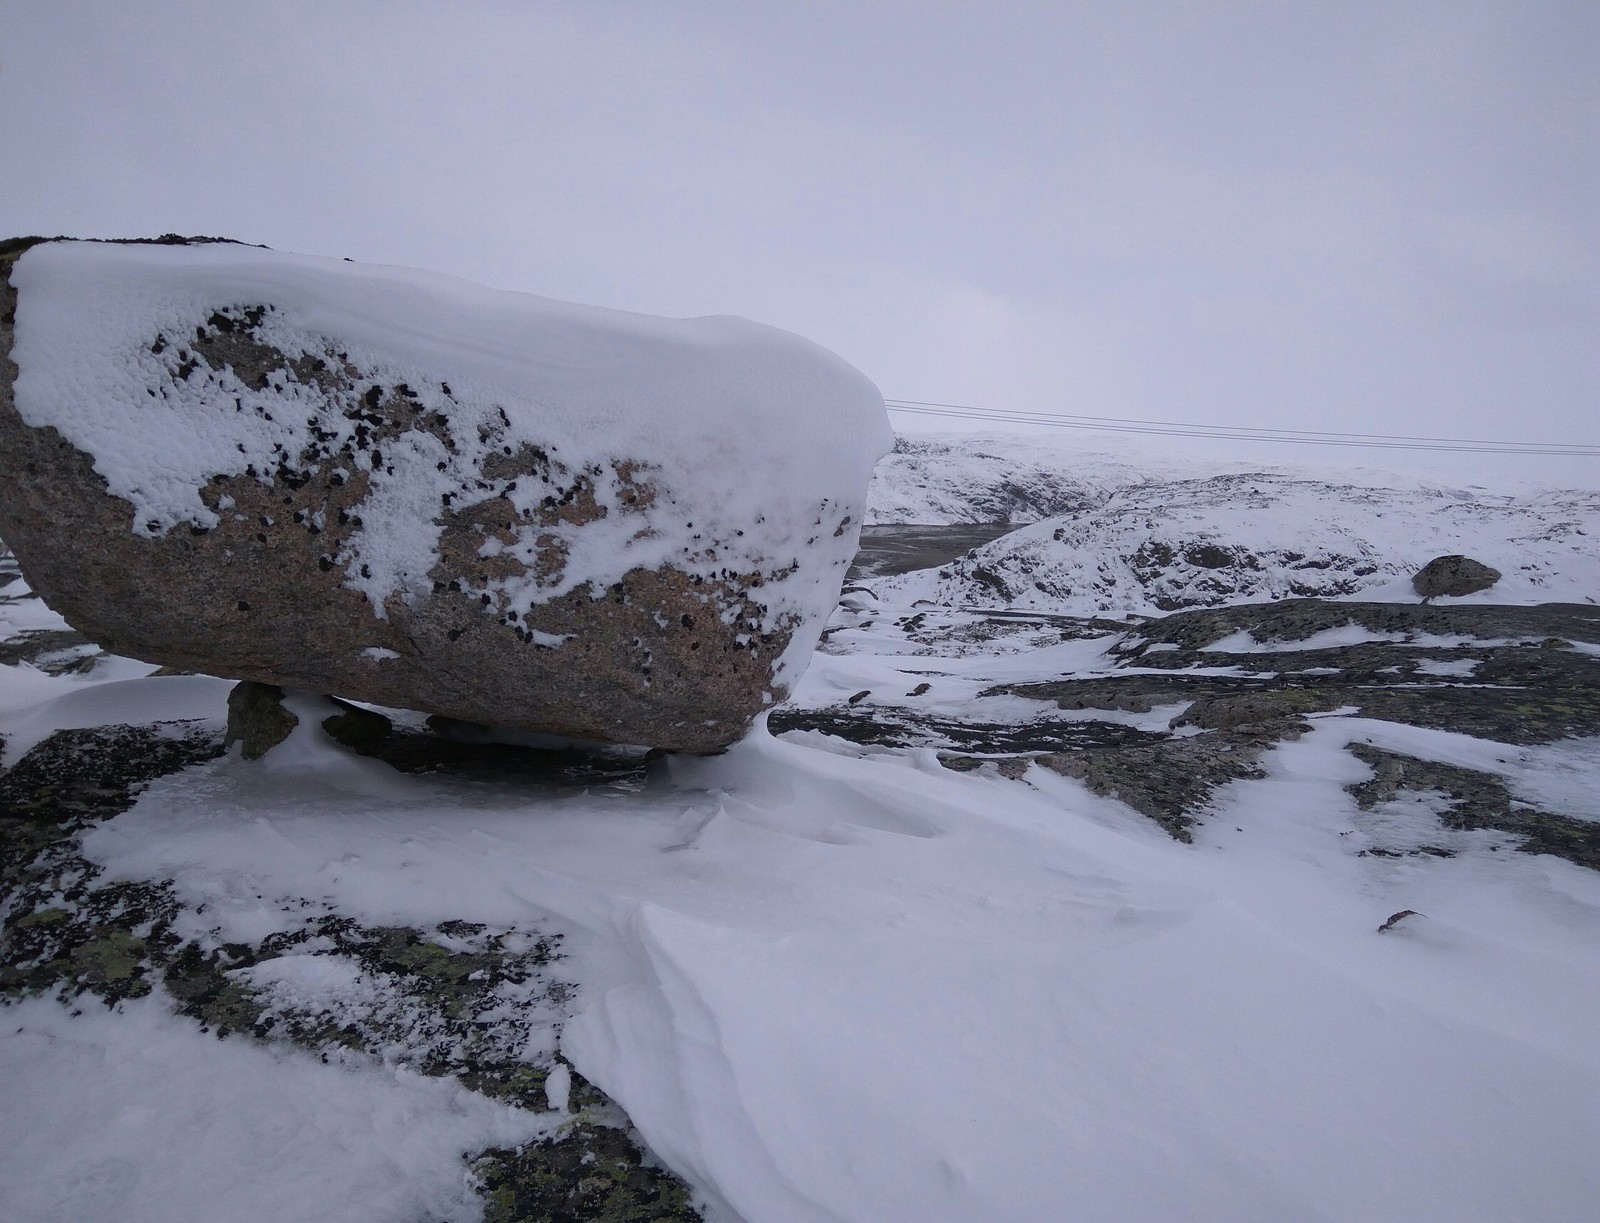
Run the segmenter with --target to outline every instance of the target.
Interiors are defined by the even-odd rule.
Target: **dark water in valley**
[[[987,523],[982,524],[930,525],[904,524],[869,526],[862,528],[859,550],[848,576],[854,578],[894,575],[943,564],[979,546],[1017,529],[1023,524]]]

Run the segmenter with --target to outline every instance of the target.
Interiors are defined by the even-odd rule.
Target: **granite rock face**
[[[137,335],[151,403],[180,405],[198,436],[233,427],[266,440],[182,491],[198,503],[164,521],[140,502],[139,470],[124,496],[109,487],[135,455],[163,479],[162,449],[138,435],[143,402],[105,404],[113,440],[92,452],[65,436],[99,411],[98,403],[57,410],[63,426],[28,419],[18,383],[28,288],[16,269],[20,251],[0,249],[0,531],[36,590],[76,628],[109,650],[151,662],[529,731],[692,752],[717,751],[733,741],[798,678],[793,656],[809,651],[854,552],[871,453],[853,499],[823,487],[790,522],[730,520],[717,487],[685,487],[649,448],[649,429],[602,458],[559,419],[543,434],[537,412],[436,382],[409,382],[258,291],[218,295]],[[817,349],[821,385],[841,392],[853,412],[872,399],[869,382]],[[426,538],[424,559],[382,587],[398,539]],[[870,411],[861,411],[861,442],[869,453],[885,447]],[[584,343],[612,312],[595,312],[566,325]],[[598,556],[590,580],[577,581],[579,558]],[[708,359],[691,336],[688,361]],[[621,405],[648,418],[655,404]],[[725,470],[727,482],[755,474]]]
[[[1440,596],[1459,597],[1491,588],[1503,577],[1500,571],[1463,555],[1456,554],[1437,557],[1426,564],[1413,576],[1413,587],[1419,595],[1426,599]]]

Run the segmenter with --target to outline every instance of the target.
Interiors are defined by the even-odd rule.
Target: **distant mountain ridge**
[[[1092,466],[1073,462],[1075,455],[1054,439],[985,436],[917,437],[899,435],[893,453],[879,462],[871,484],[866,521],[868,525],[900,523],[939,524],[1008,522],[1023,523],[1080,511],[1102,503],[1115,488],[1142,478],[1137,468],[1107,460]]]

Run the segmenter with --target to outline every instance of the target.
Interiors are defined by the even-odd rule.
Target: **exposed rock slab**
[[[1033,627],[1032,649],[1094,635],[1104,641],[1111,668],[1096,675],[1001,683],[980,691],[981,698],[1023,696],[1040,702],[1040,713],[1008,722],[907,706],[898,686],[824,708],[783,707],[768,719],[772,731],[817,731],[865,746],[895,749],[934,748],[945,767],[1022,779],[1034,765],[1084,782],[1093,793],[1117,799],[1186,842],[1220,786],[1263,777],[1261,762],[1272,746],[1307,732],[1313,718],[1349,713],[1382,721],[1471,735],[1512,749],[1600,736],[1600,608],[1580,603],[1527,606],[1348,603],[1306,599],[1183,611],[1136,625],[1038,615],[1009,617]],[[1484,772],[1423,761],[1357,743],[1350,750],[1378,776],[1351,789],[1363,809],[1390,800],[1401,790],[1441,792],[1450,799],[1436,824],[1454,832],[1493,829],[1517,837],[1516,848],[1596,867],[1596,823],[1514,801],[1504,782]],[[988,633],[1004,622],[995,616],[931,609],[904,616],[881,610],[855,617],[857,633],[877,623],[893,638],[958,655],[970,634],[958,631],[961,622]],[[1381,857],[1454,852],[1431,841],[1397,848],[1381,842],[1362,852]],[[1008,647],[1008,669],[1027,656]],[[936,693],[944,682],[936,678],[920,687]]]
[[[1374,772],[1369,780],[1346,787],[1364,811],[1408,794],[1441,794],[1446,808],[1437,817],[1445,829],[1473,831],[1491,829],[1517,837],[1516,848],[1523,852],[1554,854],[1583,867],[1600,870],[1600,822],[1541,811],[1532,805],[1515,799],[1502,779],[1484,771],[1423,759],[1358,743],[1348,749]],[[1449,856],[1449,851],[1434,849],[1435,856]],[[1392,851],[1381,856],[1398,856]]]
[[[218,1038],[307,1051],[325,1059],[406,1067],[416,1073],[453,1078],[463,1088],[535,1112],[551,1107],[545,1085],[557,1062],[552,1051],[530,1055],[530,1031],[563,1021],[576,1005],[576,989],[561,971],[563,933],[536,927],[499,930],[457,919],[426,929],[366,926],[331,912],[308,917],[304,910],[258,942],[200,942],[191,936],[207,920],[181,900],[170,881],[105,880],[100,867],[82,855],[77,833],[128,808],[149,781],[218,756],[223,747],[213,733],[181,725],[109,726],[56,732],[0,777],[0,1001],[47,993],[75,1005],[121,1002],[163,989],[179,1012],[198,1020]],[[569,1124],[539,1144],[480,1152],[471,1160],[487,1220],[506,1223],[535,1220],[621,1218],[690,1223],[698,1219],[686,1187],[639,1148],[623,1110],[569,1069]],[[271,969],[293,956],[317,958],[348,984],[340,992],[273,990]]]
[[[1365,716],[1518,744],[1542,744],[1566,737],[1600,735],[1600,662],[1587,647],[1600,646],[1600,608],[1578,604],[1532,606],[1377,604],[1292,600],[1181,612],[1130,630],[1114,650],[1135,674],[999,685],[989,691],[1054,701],[1062,709],[1146,710],[1185,700],[1197,703],[1184,717],[1196,723],[1236,718],[1256,707],[1296,713],[1347,707]],[[1341,635],[1340,644],[1325,644],[1329,634]]]

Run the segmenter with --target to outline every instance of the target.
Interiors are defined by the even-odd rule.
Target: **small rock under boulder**
[[[286,739],[299,726],[300,718],[285,700],[286,694],[280,687],[243,680],[229,692],[225,747],[239,742],[244,760],[257,760]],[[310,698],[322,707],[321,729],[334,741],[359,752],[367,753],[391,733],[393,724],[384,715],[335,699]],[[307,700],[296,701],[304,711],[311,706]]]
[[[734,742],[803,672],[855,551],[872,466],[892,441],[879,392],[846,363],[799,337],[738,319],[657,319],[478,288],[455,280],[218,242],[90,243],[0,241],[0,530],[35,590],[77,630],[111,651],[168,666],[568,738],[708,753]]]
[[[1421,568],[1413,578],[1413,587],[1425,600],[1440,596],[1460,597],[1491,588],[1502,576],[1501,572],[1487,565],[1460,554],[1438,556]]]

